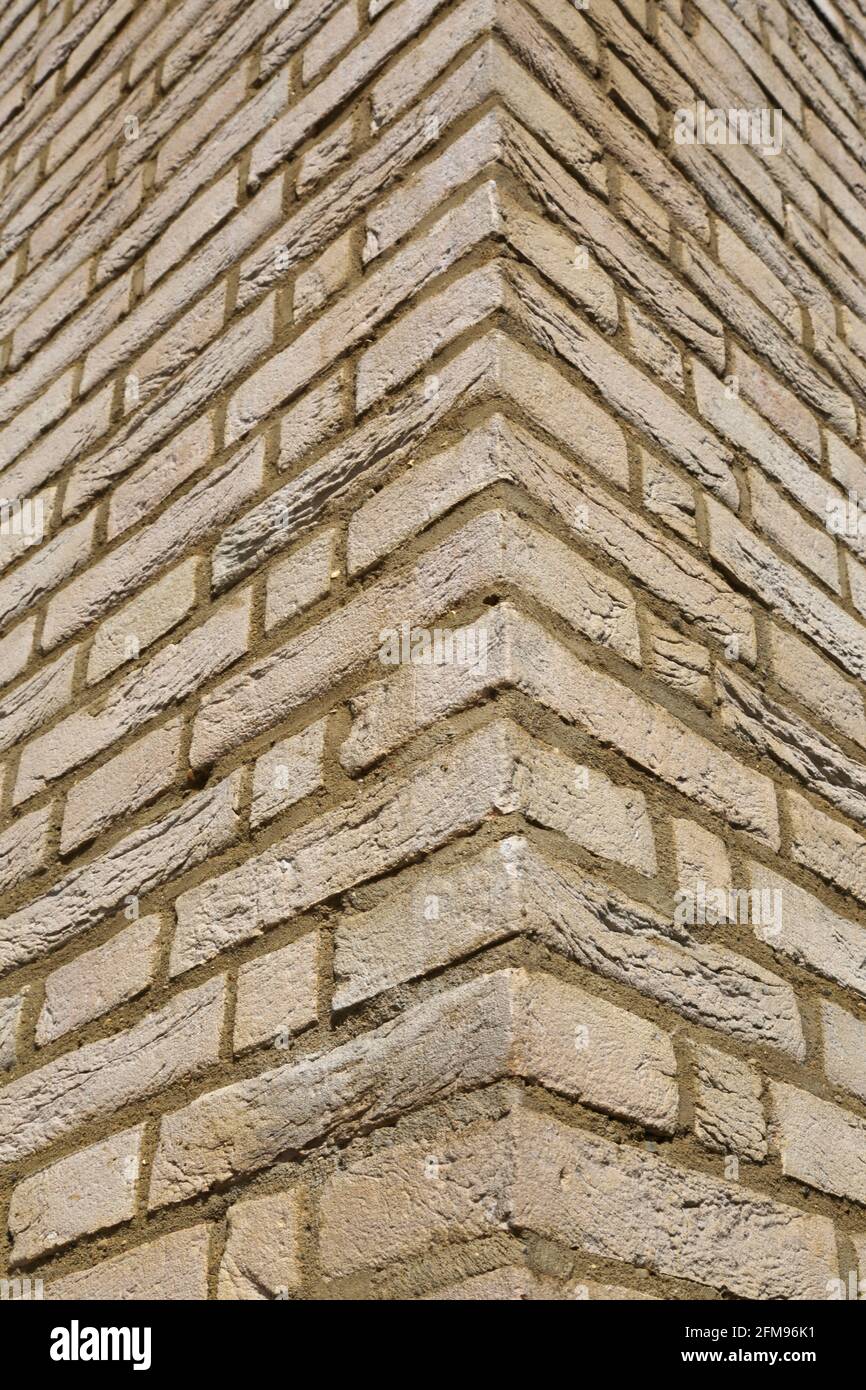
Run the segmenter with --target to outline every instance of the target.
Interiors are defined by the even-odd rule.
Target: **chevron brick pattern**
[[[0,36],[0,1279],[34,1275],[56,1299],[825,1299],[866,1273],[866,7],[851,0],[7,0]],[[680,139],[684,116],[761,112],[781,135],[777,151],[747,139]]]

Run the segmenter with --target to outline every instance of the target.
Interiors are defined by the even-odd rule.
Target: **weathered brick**
[[[355,141],[355,122],[351,115],[339,122],[303,155],[300,161],[296,183],[297,196],[302,197],[326,177],[332,174],[351,154]]]
[[[808,523],[756,469],[749,469],[748,474],[752,520],[759,531],[807,567],[830,588],[839,594],[841,587],[835,541],[826,531]]]
[[[11,1258],[14,1263],[29,1260],[69,1244],[82,1236],[113,1227],[130,1220],[134,1214],[144,1127],[138,1126],[75,1153],[18,1184],[14,1189],[10,1203],[8,1222],[13,1242]]]
[[[162,920],[157,914],[142,918],[112,936],[104,945],[83,953],[51,973],[46,979],[44,1003],[36,1025],[36,1043],[41,1046],[51,1042],[143,992],[152,982],[157,963]]]
[[[202,568],[199,557],[192,557],[151,586],[117,613],[105,620],[96,631],[90,650],[87,672],[88,683],[99,681],[129,660],[136,659],[139,653],[182,621],[195,605],[197,582]]]
[[[547,977],[505,970],[454,989],[414,1007],[395,1020],[320,1057],[287,1066],[205,1096],[163,1120],[153,1170],[150,1204],[157,1207],[207,1189],[229,1173],[251,1172],[267,1163],[275,1144],[301,1151],[363,1124],[367,1129],[423,1104],[434,1083],[438,1097],[513,1073],[526,1076],[602,1108],[643,1115],[664,1130],[674,1126],[677,1108],[674,1060],[670,1040],[658,1029]],[[607,1051],[616,1055],[622,1048],[630,1059],[624,1073],[636,1066],[635,1085],[629,1095],[613,1085],[600,1057]],[[223,1129],[226,1107],[249,1118],[249,1127],[230,1135]],[[586,1049],[575,1048],[575,1029],[586,1021],[590,1042]],[[552,1045],[549,1055],[539,1044],[547,1028]]]
[[[725,1154],[736,1154],[757,1163],[767,1156],[766,1124],[761,1099],[761,1084],[757,1070],[731,1055],[703,1045],[694,1045],[693,1052],[694,1086],[694,1127],[697,1138],[706,1147]]]
[[[265,624],[268,630],[301,612],[329,592],[331,584],[334,556],[335,532],[331,530],[324,533],[272,568],[268,575]]]
[[[632,599],[620,583],[603,579],[595,567],[577,560],[545,534],[499,513],[490,513],[475,520],[420,558],[415,567],[379,581],[319,623],[311,637],[301,633],[248,671],[220,687],[204,701],[195,724],[191,757],[196,766],[269,726],[352,671],[374,660],[382,641],[382,629],[392,627],[395,620],[426,624],[480,586],[509,580],[529,589],[595,641],[605,643],[635,660],[636,642]],[[532,566],[533,551],[552,556],[563,579],[567,557],[576,573],[563,594],[554,583],[536,589],[540,577]]]
[[[585,789],[575,782],[578,769],[573,760],[532,740],[504,720],[463,739],[444,763],[435,758],[392,785],[370,788],[348,805],[331,810],[290,835],[289,839],[233,870],[181,895],[177,901],[178,930],[172,950],[171,971],[175,975],[321,900],[476,827],[494,810],[524,811],[530,817],[650,875],[656,868],[652,828],[642,794],[616,785],[598,772]],[[466,782],[466,770],[472,766],[474,780]],[[515,785],[517,768],[524,769]]]
[[[358,32],[358,10],[354,0],[347,0],[310,40],[303,48],[302,69],[303,82],[310,83],[342,51],[352,42]]]
[[[322,720],[312,725],[301,733],[276,744],[256,760],[253,777],[251,812],[251,825],[261,825],[322,786],[324,778],[322,766],[326,721]]]
[[[141,896],[179,871],[185,871],[234,839],[238,827],[237,804],[239,781],[237,772],[215,787],[191,797],[179,808],[122,839],[101,856],[67,873],[46,893],[0,922],[0,967],[4,971],[47,954],[118,909],[129,895]]]
[[[822,1054],[824,1069],[829,1082],[850,1092],[862,1101],[866,1100],[866,1023],[830,1001],[822,1001],[820,1005],[821,1028],[823,1049]]]
[[[852,1199],[862,1204],[866,1199],[866,1181],[862,1169],[862,1156],[866,1123],[853,1113],[796,1087],[771,1081],[769,1087],[772,1108],[771,1135],[774,1148],[780,1153],[783,1173],[814,1188]]]
[[[317,933],[311,932],[289,945],[245,963],[239,970],[234,1040],[235,1053],[266,1042],[277,1045],[316,1022],[318,1011],[318,976],[319,946]]]
[[[197,689],[212,676],[226,669],[247,649],[250,596],[248,591],[230,597],[207,621],[176,642],[168,644],[139,669],[133,669],[103,697],[96,697],[93,705],[74,712],[52,730],[31,741],[22,752],[13,800],[16,805],[105,749]]]
[[[0,640],[0,686],[6,685],[26,668],[33,649],[33,639],[36,619],[30,618],[21,622],[5,637]]]
[[[694,892],[698,883],[702,882],[706,888],[727,890],[731,885],[731,869],[724,843],[721,839],[693,821],[676,818],[671,823],[679,886],[681,891]]]
[[[329,1182],[323,1200],[325,1266],[337,1272],[414,1253],[432,1241],[457,1240],[492,1234],[508,1222],[602,1257],[618,1259],[746,1297],[771,1298],[826,1297],[826,1280],[838,1274],[832,1223],[710,1177],[676,1167],[653,1156],[570,1128],[555,1119],[518,1110],[509,1120],[445,1137],[438,1155],[435,1144],[393,1147],[376,1159],[363,1160]],[[388,1211],[390,1220],[377,1224],[374,1215]]]
[[[684,1169],[650,1155],[545,1119],[542,1128],[531,1133],[521,1148],[521,1178],[512,1218],[545,1236],[587,1250],[595,1256],[618,1259],[720,1289],[741,1297],[765,1299],[825,1298],[828,1279],[838,1276],[833,1222],[730,1183]]]
[[[31,558],[25,561],[0,582],[0,623],[5,624],[33,607],[43,598],[86,564],[92,548],[97,515],[92,510],[78,524],[67,527],[32,553]]]
[[[711,705],[713,692],[710,677],[711,662],[709,650],[702,644],[690,641],[680,632],[652,615],[649,620],[650,661],[653,674],[676,690],[706,707]]]
[[[161,514],[156,522],[107,554],[50,603],[42,636],[42,650],[48,650],[112,607],[118,600],[134,592],[171,562],[181,557],[253,495],[261,484],[264,450],[260,440],[244,448],[226,464],[204,477]]]
[[[27,737],[66,705],[71,699],[73,674],[77,653],[73,647],[45,665],[32,676],[19,684],[0,701],[0,749],[4,749]]]
[[[808,709],[824,718],[838,730],[861,744],[866,744],[866,726],[862,696],[854,685],[848,682],[808,644],[772,622],[769,629],[772,670],[775,678],[784,689],[801,701]]]
[[[95,771],[80,779],[67,795],[61,829],[60,848],[64,854],[94,838],[123,816],[130,815],[176,785],[178,779],[182,730],[182,721],[173,720],[132,744]]]
[[[302,1237],[302,1218],[301,1195],[296,1189],[288,1192],[249,1199],[232,1204],[226,1213],[227,1235],[218,1273],[217,1298],[225,1300],[254,1300],[285,1297],[299,1287],[302,1275],[300,1248]]]
[[[23,992],[12,996],[4,996],[0,1001],[0,1071],[7,1071],[15,1066],[18,1053],[18,1036],[22,1012],[26,997]]]
[[[709,530],[709,547],[712,558],[742,586],[759,597],[773,613],[783,617],[852,674],[861,678],[866,670],[866,628],[819,590],[791,565],[784,561],[711,497],[706,502]]]
[[[36,873],[45,864],[49,847],[49,835],[53,812],[52,804],[48,803],[43,807],[24,816],[18,816],[0,836],[0,888],[7,889]]]
[[[210,456],[213,446],[211,421],[207,417],[194,421],[177,435],[168,446],[149,458],[113,490],[109,503],[107,537],[113,539],[150,514],[178,487],[197,471]]]
[[[106,1261],[91,1264],[83,1270],[54,1279],[45,1286],[45,1297],[49,1299],[111,1301],[205,1300],[207,1296],[208,1272],[209,1226],[199,1225],[157,1238]]]
[[[352,274],[353,262],[352,238],[350,233],[346,233],[328,247],[313,263],[310,267],[298,276],[294,286],[293,313],[295,322],[299,323],[320,309],[331,298],[346,286]]]
[[[225,177],[194,201],[184,213],[173,221],[171,228],[148,252],[144,268],[144,289],[147,290],[192,249],[195,244],[212,231],[237,205],[237,174],[232,170]]]
[[[613,746],[631,760],[741,829],[774,847],[779,845],[779,831],[773,786],[767,778],[740,763],[663,710],[605,674],[576,659],[537,625],[507,605],[488,619],[490,667],[403,666],[400,680],[380,689],[362,710],[365,726],[360,731],[360,751],[352,749],[353,765],[363,767],[417,730],[458,709],[494,685],[516,685],[603,744]],[[593,805],[591,781],[587,806]]]
[[[143,354],[134,361],[124,379],[123,409],[126,415],[139,410],[144,403],[161,392],[173,378],[191,364],[197,355],[221,330],[224,321],[225,287],[219,284],[213,291],[189,310]]]
[[[773,948],[797,962],[803,962],[823,975],[862,995],[866,995],[866,930],[859,924],[830,909],[813,895],[765,866],[750,863],[750,875],[753,888],[764,892],[779,893],[781,908],[781,931],[777,934],[761,933]]]
[[[658,516],[680,535],[693,542],[697,543],[696,508],[694,490],[688,482],[672,469],[645,450],[641,449],[643,503],[648,511]]]
[[[285,348],[256,371],[229,400],[226,424],[227,441],[240,438],[275,407],[294,395],[315,376],[370,333],[379,322],[434,275],[439,274],[495,228],[495,204],[486,185],[467,196],[463,205],[436,224],[417,244],[413,242],[348,294],[339,300]]]
[[[832,885],[866,903],[866,839],[841,821],[826,814],[797,793],[792,791],[786,793],[787,810],[791,825],[791,856],[799,863],[812,870]]]
[[[224,980],[216,979],[176,997],[129,1030],[79,1047],[7,1084],[0,1095],[0,1162],[13,1162],[42,1149],[93,1120],[109,1116],[129,1103],[149,1098],[180,1080],[200,1074],[218,1058],[224,1001]]]

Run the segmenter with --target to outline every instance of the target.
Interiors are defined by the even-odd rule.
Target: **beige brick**
[[[672,340],[639,308],[626,301],[626,317],[632,349],[641,362],[648,367],[653,374],[665,381],[681,394],[684,390],[682,360],[678,349]]]
[[[824,1000],[820,1005],[821,1028],[823,1043],[823,1063],[826,1076],[831,1085],[848,1091],[862,1101],[866,1101],[866,1023],[832,1002]]]
[[[746,354],[737,344],[733,344],[730,365],[732,375],[736,377],[741,391],[775,428],[788,435],[796,445],[819,464],[821,458],[819,429],[814,416],[804,408],[795,395],[787,389],[773,376]]]
[[[109,427],[113,388],[109,387],[92,395],[84,404],[68,413],[59,425],[44,435],[3,474],[2,483],[7,496],[28,495],[57,473],[60,467],[88,453]]]
[[[331,587],[336,533],[330,529],[272,568],[268,575],[265,624],[268,630],[300,613],[327,593]]]
[[[116,370],[119,364],[140,351],[144,343],[169,327],[183,310],[202,292],[210,290],[220,275],[230,268],[235,258],[278,223],[281,209],[279,184],[275,182],[261,192],[217,231],[176,270],[168,273],[130,313],[99,342],[99,333],[89,336],[85,345],[92,347],[85,360],[81,389],[86,390]]]
[[[6,685],[24,670],[28,663],[33,647],[33,640],[35,625],[35,618],[29,618],[20,623],[5,637],[0,640],[0,686]]]
[[[855,685],[847,681],[807,643],[773,623],[768,627],[773,675],[783,688],[802,702],[809,710],[825,719],[839,731],[861,744],[866,744],[866,724],[862,697]]]
[[[520,971],[502,971],[433,997],[387,1024],[320,1057],[289,1065],[206,1095],[162,1121],[151,1186],[151,1207],[184,1199],[234,1175],[262,1167],[287,1148],[302,1151],[330,1136],[381,1124],[432,1099],[515,1072],[606,1109],[639,1114],[665,1130],[675,1125],[677,1106],[674,1060],[669,1038],[659,1030],[570,987]],[[616,1082],[600,1060],[607,1050],[630,1057]],[[590,1045],[585,1049],[575,1048],[575,1029],[588,1022]],[[538,1045],[544,1026],[554,1034],[549,1057]],[[227,1113],[244,1118],[237,1128],[226,1127]]]
[[[355,142],[354,118],[351,115],[338,123],[305,153],[300,161],[296,183],[296,190],[301,198],[326,177],[332,174],[350,155]]]
[[[322,720],[300,733],[276,744],[257,760],[254,768],[251,812],[251,825],[257,826],[266,822],[296,802],[318,790],[324,783],[323,762],[326,721]]]
[[[194,421],[177,435],[171,443],[148,459],[114,490],[110,498],[107,528],[108,539],[113,539],[147,516],[178,487],[197,471],[209,458],[213,447],[211,422],[207,417]]]
[[[177,900],[178,928],[171,956],[171,972],[175,975],[340,891],[439,846],[446,839],[475,828],[493,811],[517,811],[648,875],[656,872],[652,826],[641,793],[616,785],[597,772],[584,784],[575,761],[530,739],[508,721],[500,721],[460,741],[445,761],[438,758],[421,763],[414,773],[382,787],[370,787],[353,802],[314,819],[280,843],[229,872],[181,895]],[[518,767],[524,770],[515,784]]]
[[[122,839],[104,853],[62,876],[44,895],[0,921],[0,969],[7,970],[46,954],[120,908],[129,895],[141,896],[179,871],[185,871],[230,843],[238,829],[237,805],[240,780],[236,772],[220,784],[188,798],[182,807]]]
[[[173,222],[171,228],[149,251],[145,260],[144,287],[146,291],[191,250],[204,237],[237,206],[237,174],[233,169],[224,178],[193,202],[187,210]]]
[[[620,176],[620,185],[617,203],[618,212],[644,239],[665,257],[670,253],[670,223],[667,214],[658,202],[639,182],[623,171]]]
[[[66,705],[71,698],[73,674],[77,653],[72,647],[56,659],[47,663],[32,676],[20,683],[0,701],[0,750],[26,738]]]
[[[710,535],[709,545],[711,557],[745,589],[759,597],[772,613],[784,618],[852,674],[861,678],[866,670],[866,627],[826,596],[793,567],[778,556],[724,508],[709,497],[706,501]]]
[[[522,930],[521,913],[524,891],[521,879],[527,844],[521,837],[509,837],[489,849],[444,871],[435,860],[426,864],[408,887],[399,886],[383,903],[367,911],[340,914],[334,934],[334,1009],[349,1008],[395,985],[438,969]]]
[[[144,1128],[139,1126],[77,1152],[18,1184],[12,1193],[8,1221],[13,1243],[11,1257],[13,1264],[29,1260],[66,1245],[85,1235],[112,1228],[133,1218]]]
[[[837,1276],[834,1226],[826,1217],[808,1214],[746,1188],[675,1166],[642,1151],[582,1133],[551,1119],[523,1145],[519,1195],[512,1218],[547,1237],[585,1249],[597,1257],[617,1259],[748,1298],[771,1299],[825,1298],[828,1279]]]
[[[302,77],[304,82],[309,84],[342,51],[352,42],[358,31],[358,7],[354,0],[347,0],[341,7],[308,42],[303,48]]]
[[[224,319],[225,287],[219,284],[216,289],[189,310],[143,354],[134,361],[124,378],[123,410],[126,415],[141,409],[142,405],[171,384],[172,380],[193,363],[197,355],[221,330]]]
[[[53,813],[53,803],[48,803],[43,807],[26,815],[17,817],[8,828],[0,834],[0,889],[6,890],[34,874],[45,864],[49,849],[49,836]]]
[[[236,1054],[265,1042],[284,1047],[290,1037],[315,1023],[318,1015],[318,935],[313,931],[287,946],[246,963],[239,969],[234,1044]]]
[[[202,351],[184,372],[172,391],[163,393],[150,409],[133,413],[115,432],[107,442],[76,465],[69,479],[64,499],[64,511],[67,515],[106,489],[119,474],[125,473],[140,460],[150,455],[198,410],[208,407],[226,383],[245,370],[271,343],[273,331],[273,301],[268,299],[255,311],[235,320],[221,337]],[[250,455],[240,454],[233,462],[246,462],[246,473],[255,472],[250,466]],[[231,460],[224,468],[231,469]]]
[[[493,229],[495,208],[486,185],[468,195],[461,207],[450,212],[417,243],[412,243],[333,305],[279,353],[257,370],[229,400],[225,434],[229,442],[243,437],[266,414],[305,387],[311,379],[368,334],[385,317],[421,287],[432,273],[441,273]]]
[[[719,220],[717,227],[719,256],[726,269],[740,280],[787,329],[798,341],[802,336],[802,315],[795,296],[780,282],[766,264],[742,240],[735,231]]]
[[[281,425],[278,465],[281,470],[292,468],[304,459],[316,448],[339,432],[345,421],[346,412],[345,399],[347,389],[345,373],[339,370],[318,386],[314,386],[284,414]]]
[[[866,930],[858,923],[832,910],[813,895],[766,867],[750,863],[751,886],[763,892],[778,893],[782,912],[781,933],[763,934],[773,949],[798,962],[803,962],[814,970],[861,995],[866,996]]]
[[[782,1083],[770,1082],[769,1091],[772,1106],[771,1135],[774,1149],[780,1154],[783,1173],[814,1188],[863,1203],[866,1199],[866,1178],[863,1173],[862,1157],[866,1128],[866,1122],[851,1112],[798,1088]]]
[[[174,560],[180,558],[254,494],[261,482],[264,450],[259,440],[197,483],[162,513],[146,531],[139,532],[99,560],[50,604],[42,637],[43,650],[49,649],[95,619],[121,599],[133,593]]]
[[[724,843],[721,839],[693,821],[676,818],[671,822],[678,879],[681,891],[694,892],[698,883],[702,882],[707,889],[721,889],[727,891],[731,884],[731,869]]]
[[[611,89],[623,103],[654,135],[658,135],[659,125],[655,104],[649,91],[636,77],[628,67],[613,54],[608,57],[608,75]]]
[[[130,815],[175,786],[178,781],[183,724],[181,720],[174,720],[138,740],[95,771],[77,781],[67,795],[61,830],[60,853],[67,853],[97,836],[123,816]]]
[[[791,825],[791,840],[790,855],[799,863],[812,870],[832,885],[866,903],[866,839],[841,821],[826,814],[797,793],[788,791],[786,799]]]
[[[494,1234],[508,1222],[603,1258],[614,1258],[749,1298],[825,1298],[827,1279],[838,1274],[832,1223],[710,1177],[676,1167],[632,1148],[571,1129],[554,1119],[517,1111],[509,1120],[447,1136],[440,1144],[396,1146],[330,1180],[323,1197],[323,1258],[333,1273],[412,1254],[425,1247]]]
[[[91,1263],[82,1270],[53,1280],[44,1286],[47,1299],[110,1301],[202,1300],[207,1299],[209,1226],[199,1225],[157,1238],[106,1261]]]
[[[358,749],[351,750],[355,767],[364,767],[416,731],[461,708],[492,687],[515,685],[603,744],[613,746],[627,758],[739,828],[774,847],[780,842],[774,789],[769,779],[738,761],[651,702],[588,663],[581,662],[537,625],[506,604],[484,622],[492,658],[485,668],[450,666],[403,666],[400,678],[364,707]],[[586,804],[592,815],[594,788],[590,777]],[[604,853],[592,836],[587,844]]]
[[[32,551],[31,556],[0,581],[0,623],[7,624],[16,617],[26,613],[72,575],[83,568],[89,558],[95,533],[96,517],[95,511],[91,511],[77,524],[65,528],[39,548]]]
[[[302,1275],[300,1247],[302,1238],[302,1210],[300,1192],[294,1191],[249,1199],[231,1205],[226,1214],[227,1236],[218,1274],[217,1297],[223,1300],[254,1300],[286,1297],[300,1286]]]
[[[682,633],[651,615],[648,623],[650,648],[651,667],[653,674],[682,694],[707,707],[711,704],[713,693],[710,677],[711,660],[709,650],[701,644],[688,640]]]
[[[241,104],[246,94],[247,84],[247,71],[245,65],[239,65],[211,94],[198,104],[185,120],[176,127],[160,147],[156,163],[156,185],[160,185],[180,168],[184,161],[197,149],[220,122]]]
[[[295,322],[301,322],[322,308],[324,304],[346,286],[352,274],[353,266],[352,238],[349,232],[335,241],[315,260],[311,266],[297,277],[294,288],[293,311]]]
[[[218,608],[208,620],[176,642],[168,644],[140,668],[131,670],[102,697],[67,717],[51,731],[32,740],[22,752],[13,800],[16,805],[104,750],[198,688],[213,675],[226,669],[247,649],[250,595],[249,591],[236,594]]]
[[[103,945],[79,955],[50,974],[45,981],[45,998],[36,1026],[36,1044],[41,1046],[53,1041],[143,992],[152,982],[157,965],[162,921],[158,914],[144,917],[118,932]]]
[[[807,567],[830,588],[839,593],[841,589],[835,540],[826,531],[809,524],[756,469],[748,469],[748,476],[752,519],[758,531],[782,548],[791,556]]]
[[[18,1053],[18,1036],[22,1012],[26,997],[25,992],[10,996],[4,996],[0,1001],[0,1071],[8,1071],[15,1066]]]
[[[727,1053],[699,1044],[692,1047],[695,1092],[694,1101],[694,1126],[696,1137],[706,1148],[726,1154],[736,1154],[757,1163],[767,1156],[766,1124],[761,1099],[761,1083],[759,1074],[754,1067]]]
[[[46,1147],[91,1121],[111,1116],[127,1104],[149,1098],[182,1079],[199,1075],[218,1058],[224,1001],[224,982],[220,978],[176,997],[129,1030],[79,1047],[5,1085],[0,1096],[0,1154],[3,1162],[15,1162]]]
[[[197,585],[202,563],[198,557],[192,557],[151,586],[117,613],[103,622],[97,630],[90,649],[87,673],[88,684],[101,680],[126,662],[137,658],[139,652],[145,649],[184,619],[195,605]]]

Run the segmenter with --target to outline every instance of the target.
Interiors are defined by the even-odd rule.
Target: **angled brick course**
[[[866,21],[863,1],[639,0],[213,0],[9,0],[0,34],[0,1280],[36,1275],[51,1299],[441,1300],[823,1299],[866,1253]],[[709,109],[722,109],[724,138],[704,139]]]

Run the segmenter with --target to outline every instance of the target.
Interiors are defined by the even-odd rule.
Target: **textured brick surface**
[[[32,1271],[51,1298],[555,1300],[820,1299],[863,1249],[866,1005],[866,25],[863,0],[589,0],[213,0],[10,0],[0,20],[0,1213],[0,1277]],[[695,105],[781,112],[781,152],[675,138],[677,114]]]

